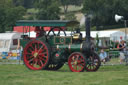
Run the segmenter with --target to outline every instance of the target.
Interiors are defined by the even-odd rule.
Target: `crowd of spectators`
[[[128,46],[127,46],[125,41],[121,40],[117,45],[117,48],[119,52],[119,61],[121,65],[125,60],[127,66],[128,64]],[[103,50],[105,49],[101,49],[99,55],[101,62],[103,62],[104,65],[108,60],[110,60],[108,53]]]

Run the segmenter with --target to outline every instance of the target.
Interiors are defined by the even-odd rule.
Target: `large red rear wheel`
[[[91,54],[87,59],[87,62],[85,67],[86,71],[92,72],[93,71],[97,71],[99,68],[101,64],[99,56],[94,52],[92,53]]]
[[[29,42],[24,49],[23,55],[24,57],[24,62],[27,67],[32,70],[39,70],[44,69],[47,65],[49,61],[50,56],[49,51],[48,45],[47,44],[43,42],[38,40],[34,40],[34,41]]]
[[[86,61],[85,57],[82,53],[78,52],[76,52],[72,53],[69,57],[68,62],[69,67],[72,72],[80,72],[84,71],[84,69],[86,64],[85,60]]]

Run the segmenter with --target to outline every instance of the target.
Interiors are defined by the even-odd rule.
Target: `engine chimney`
[[[89,15],[85,15],[85,25],[86,37],[84,42],[83,40],[83,47],[82,45],[83,53],[85,53],[86,55],[90,55],[91,49],[90,35],[90,19]]]
[[[87,15],[85,15],[86,19],[85,20],[85,24],[86,36],[86,42],[90,43],[90,17]]]

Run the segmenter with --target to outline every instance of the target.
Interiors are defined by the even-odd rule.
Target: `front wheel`
[[[84,68],[86,64],[85,60],[86,61],[85,57],[82,53],[78,52],[76,52],[72,53],[69,57],[68,62],[69,67],[72,72],[80,72],[84,71]]]

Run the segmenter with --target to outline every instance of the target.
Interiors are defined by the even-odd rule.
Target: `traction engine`
[[[30,33],[28,36],[24,35],[21,37],[24,38],[20,40],[20,42],[23,48],[23,57],[24,63],[29,69],[34,70],[43,70],[41,69],[48,70],[56,70],[60,69],[67,61],[69,67],[72,72],[81,72],[85,70],[88,71],[97,71],[99,68],[101,63],[99,57],[92,47],[92,44],[90,40],[90,17],[86,16],[85,24],[86,32],[86,39],[82,39],[82,34],[79,32],[77,32],[68,36],[65,31],[62,27],[74,26],[79,23],[76,21],[69,21],[63,20],[65,21],[55,20],[38,20],[34,21],[30,20],[20,20],[16,22],[16,25],[19,26],[29,26],[29,31],[31,27],[31,26],[36,27],[37,31],[39,31],[40,34],[41,32],[41,36],[37,36],[37,38],[31,38],[29,37]],[[49,27],[51,28],[48,32],[44,31],[43,27]],[[25,30],[25,29],[26,28],[22,29]]]

